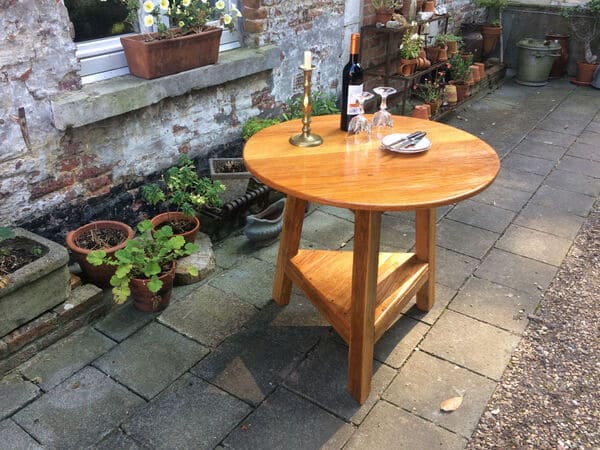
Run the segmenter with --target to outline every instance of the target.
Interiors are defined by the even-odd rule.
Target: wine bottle
[[[351,36],[350,58],[348,64],[344,67],[342,77],[342,94],[341,117],[341,129],[347,131],[350,120],[360,112],[359,105],[355,97],[363,91],[363,70],[359,63],[360,41],[360,33],[353,33]]]

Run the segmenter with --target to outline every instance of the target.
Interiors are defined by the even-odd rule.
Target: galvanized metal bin
[[[517,83],[529,86],[542,86],[547,84],[549,75],[555,58],[560,56],[560,44],[553,41],[545,41],[540,39],[526,38],[515,44],[519,49],[517,74],[516,79]]]

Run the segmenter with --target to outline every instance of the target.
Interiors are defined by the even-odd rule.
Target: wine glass
[[[377,129],[378,133],[379,138],[381,133],[382,128],[393,127],[393,123],[392,116],[387,110],[387,97],[396,93],[397,91],[394,87],[377,87],[372,90],[381,97],[380,110],[375,113],[373,117],[373,121],[372,126]]]
[[[347,137],[354,137],[356,143],[362,141],[368,142],[370,139],[371,129],[371,125],[368,119],[364,115],[364,103],[375,96],[369,92],[362,92],[362,93],[355,95],[352,101],[357,102],[356,106],[359,112],[357,116],[353,117],[349,123]]]

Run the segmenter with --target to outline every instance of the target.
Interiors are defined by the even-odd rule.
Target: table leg
[[[435,258],[436,236],[436,212],[435,208],[416,211],[416,239],[415,252],[418,259],[429,263],[429,273],[428,280],[417,293],[416,304],[417,308],[422,311],[428,311],[433,307],[435,296]]]
[[[381,217],[381,212],[375,211],[355,211],[354,251],[353,256],[352,283],[351,315],[348,374],[348,389],[355,399],[362,404],[368,396],[370,391],[373,361],[375,306],[376,296]]]
[[[290,299],[292,287],[292,282],[285,272],[285,268],[289,260],[295,256],[298,252],[299,245],[304,217],[306,201],[288,195],[286,202],[280,243],[275,271],[272,294],[273,298],[280,306],[287,305]]]

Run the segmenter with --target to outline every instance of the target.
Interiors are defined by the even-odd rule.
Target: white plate
[[[408,133],[394,133],[396,134],[391,134],[384,137],[381,142],[381,148],[390,151],[397,153],[410,154],[423,152],[427,150],[431,147],[431,141],[425,137],[423,138],[413,146],[401,148],[392,148],[388,146],[394,143],[407,136],[408,136]]]

